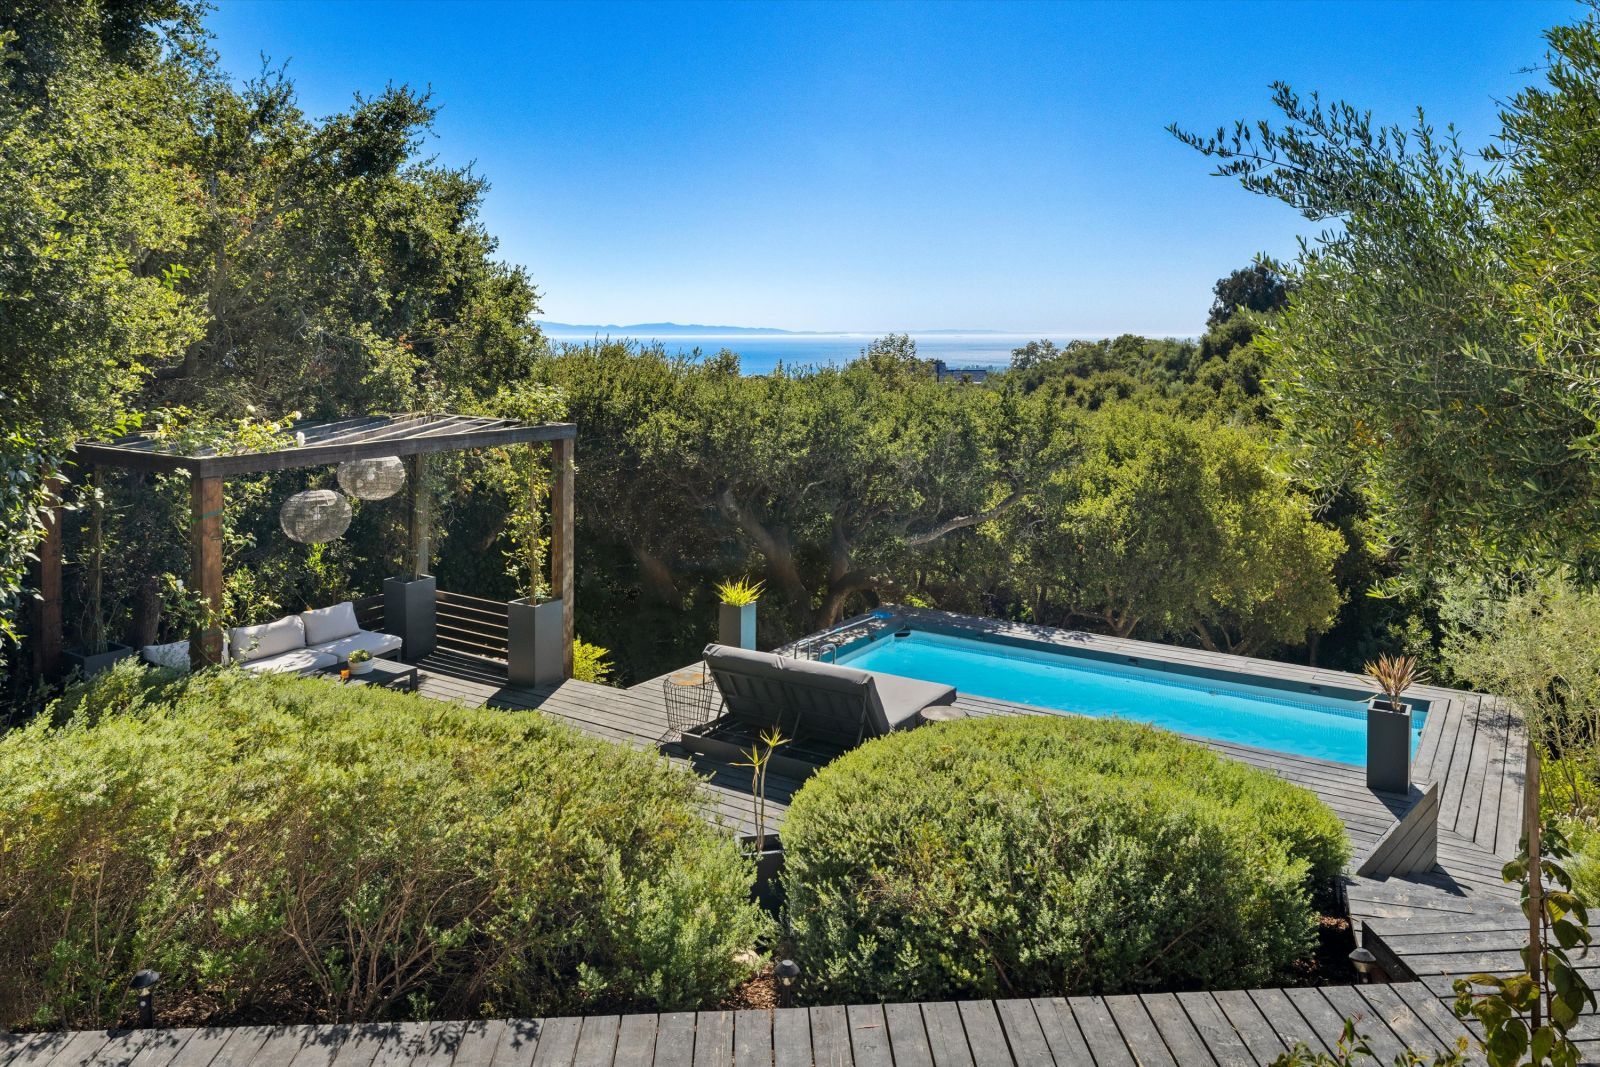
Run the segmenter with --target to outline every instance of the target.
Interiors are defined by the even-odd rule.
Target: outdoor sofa
[[[767,730],[775,728],[790,742],[773,757],[786,773],[804,775],[823,762],[871,738],[923,724],[929,709],[953,705],[958,692],[948,685],[715,644],[704,650],[705,666],[722,697],[723,713],[701,728],[682,731],[681,742],[687,749],[725,758],[736,756]]]
[[[348,601],[325,608],[310,610],[259,625],[230,628],[225,635],[227,655],[241,668],[256,673],[292,673],[307,674],[335,667],[356,650],[365,650],[375,658],[397,658],[403,643],[399,636],[361,629],[352,603]],[[188,669],[188,641],[144,647],[142,657],[157,665]]]

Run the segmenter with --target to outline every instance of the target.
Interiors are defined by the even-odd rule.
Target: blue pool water
[[[1101,717],[1124,717],[1193,736],[1357,765],[1365,765],[1366,708],[1364,699],[1349,699],[1213,679],[1204,676],[1104,662],[1086,657],[914,630],[904,638],[885,636],[841,654],[837,662],[858,668],[949,684],[965,694]],[[1416,750],[1426,713],[1413,714],[1412,751]]]

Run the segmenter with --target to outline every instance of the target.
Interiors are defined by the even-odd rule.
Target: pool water
[[[1186,735],[1363,766],[1366,754],[1366,701],[1216,679],[1197,674],[1110,663],[1063,651],[1019,647],[964,637],[914,630],[902,638],[888,634],[839,655],[837,661],[852,667],[949,684],[964,694],[1099,717],[1121,717],[1147,723]],[[1426,713],[1414,713],[1411,746],[1415,754]]]

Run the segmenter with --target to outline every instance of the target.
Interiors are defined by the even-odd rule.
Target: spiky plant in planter
[[[752,649],[756,647],[756,604],[764,589],[764,583],[743,578],[719,583],[715,588],[721,602],[719,609],[719,641],[725,645]]]
[[[1374,699],[1382,710],[1401,711],[1406,709],[1402,697],[1405,690],[1415,684],[1421,684],[1425,679],[1423,672],[1419,670],[1416,657],[1408,655],[1392,656],[1386,654],[1364,664],[1364,672],[1377,683],[1380,693]]]

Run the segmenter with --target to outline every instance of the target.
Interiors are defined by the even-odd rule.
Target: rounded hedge
[[[184,1018],[288,1021],[541,1015],[622,1007],[689,1008],[717,1000],[749,974],[748,951],[770,932],[768,920],[749,900],[754,871],[731,838],[702,819],[696,781],[655,755],[595,740],[538,714],[475,710],[373,687],[341,687],[324,679],[256,678],[228,669],[177,679],[129,666],[58,706],[55,716],[0,738],[0,997],[0,1025],[99,1027],[126,1015],[130,975],[147,966],[163,973],[160,1004]]]
[[[957,996],[1052,995],[1245,986],[1269,982],[1313,947],[1317,920],[1312,894],[1331,887],[1347,860],[1348,843],[1340,819],[1310,792],[1163,731],[1125,721],[1049,716],[969,719],[929,726],[872,741],[824,768],[795,795],[784,826],[786,913],[809,996],[830,1000],[916,1000]]]

